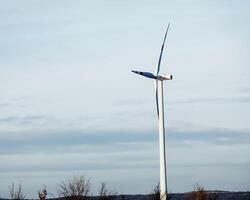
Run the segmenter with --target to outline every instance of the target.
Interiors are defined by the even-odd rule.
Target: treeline
[[[54,195],[47,191],[46,185],[41,189],[43,190],[38,191],[38,200],[45,200],[47,199],[52,200],[161,200],[160,195],[160,188],[158,183],[148,195],[119,195],[115,190],[107,189],[107,184],[103,182],[100,186],[96,197],[91,194],[91,186],[90,179],[87,179],[82,176],[78,177],[75,177],[71,179],[61,182],[58,186],[58,192],[57,196]],[[167,200],[250,200],[250,192],[233,192],[211,191],[205,191],[204,187],[198,184],[197,183],[194,187],[193,191],[186,193],[177,193],[167,194]],[[14,200],[25,200],[25,196],[21,182],[16,186],[14,182],[9,185],[9,199]]]
[[[91,198],[95,196],[91,195],[91,186],[90,179],[85,179],[83,175],[79,177],[74,177],[74,178],[63,181],[59,184],[58,185],[58,194],[56,195],[53,194],[48,191],[47,190],[46,186],[43,186],[42,190],[38,190],[38,199],[42,200],[51,199],[77,200],[84,200],[92,199],[94,198]],[[26,199],[26,195],[23,191],[23,186],[21,182],[17,185],[13,182],[9,187],[9,193],[8,195],[9,199],[14,200],[22,200]],[[107,185],[104,181],[100,186],[98,193],[98,199],[101,200],[114,200],[117,195],[117,191],[113,190],[107,188]],[[53,198],[48,198],[48,197],[52,197]]]

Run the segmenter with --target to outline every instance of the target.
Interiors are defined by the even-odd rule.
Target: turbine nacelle
[[[163,75],[159,75],[158,74],[157,79],[164,80],[172,80],[173,78],[173,76],[169,74],[161,74]],[[158,79],[158,77],[159,77],[159,78]]]

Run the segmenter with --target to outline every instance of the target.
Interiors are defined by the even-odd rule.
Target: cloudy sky
[[[91,1],[10,0],[0,2],[0,164],[0,196],[7,197],[8,187],[12,181],[23,183],[25,192],[28,197],[36,197],[37,190],[45,183],[50,193],[57,194],[57,186],[62,180],[80,175],[90,178],[93,184],[92,192],[96,193],[99,184],[105,180],[110,188],[114,188],[120,193],[149,193],[159,179],[158,132],[153,81],[131,74],[131,69],[146,71],[153,71],[157,63],[164,32],[169,21],[171,25],[162,62],[162,72],[172,73],[175,79],[164,84],[165,97],[168,182],[169,191],[174,192],[190,191],[195,183],[200,183],[207,189],[234,190],[250,190],[250,67],[250,38],[249,14],[250,2],[246,0],[232,1],[221,0],[217,1],[138,1],[97,0]]]

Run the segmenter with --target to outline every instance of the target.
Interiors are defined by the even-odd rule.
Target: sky
[[[167,160],[168,192],[184,192],[192,190],[196,182],[208,189],[243,191],[250,190],[250,82],[249,69],[250,34],[249,17],[250,2],[245,0],[180,1],[116,0],[101,1],[31,0],[0,1],[0,166],[0,197],[8,197],[8,185],[22,181],[24,193],[30,198],[37,197],[37,192],[45,184],[50,193],[57,195],[58,185],[61,181],[82,175],[92,181],[92,193],[96,194],[101,182],[107,182],[109,188],[115,189],[119,193],[135,194],[140,193],[150,193],[159,180],[159,163],[158,126],[153,81],[131,73],[131,69],[154,72],[157,64],[161,45],[168,22],[171,24],[162,59],[161,72],[173,74],[173,80],[164,83]]]

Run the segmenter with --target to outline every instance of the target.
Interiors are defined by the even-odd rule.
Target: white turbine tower
[[[155,80],[156,99],[157,111],[159,123],[159,139],[160,159],[160,199],[162,200],[166,200],[167,198],[167,185],[166,164],[166,160],[165,141],[165,137],[164,116],[164,108],[163,87],[163,81],[166,80],[172,80],[172,75],[166,74],[159,75],[161,74],[159,74],[162,55],[167,35],[169,29],[170,23],[169,23],[166,31],[161,49],[159,60],[157,65],[155,74],[148,72],[143,72],[131,70],[135,73]]]

